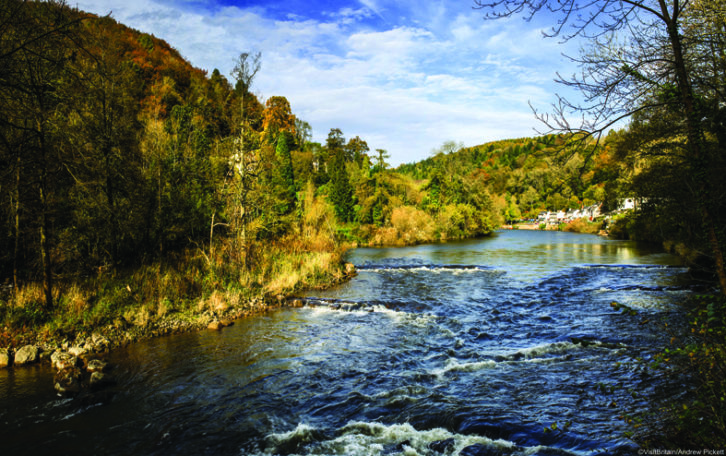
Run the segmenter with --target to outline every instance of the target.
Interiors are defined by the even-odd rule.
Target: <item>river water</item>
[[[667,345],[672,335],[664,330],[664,321],[677,322],[681,311],[677,303],[690,293],[685,270],[674,257],[634,243],[561,232],[505,231],[487,239],[415,247],[353,250],[347,258],[359,267],[358,277],[331,290],[304,294],[305,308],[285,308],[243,320],[220,332],[202,332],[154,339],[111,353],[117,386],[97,393],[64,399],[53,394],[50,367],[0,371],[0,451],[4,454],[52,454],[449,455],[552,455],[631,454],[638,448],[623,436],[629,428],[619,415],[650,408],[684,390],[682,385],[668,385],[630,361],[636,357],[646,358]],[[625,315],[610,305],[615,301],[636,310],[638,315]]]

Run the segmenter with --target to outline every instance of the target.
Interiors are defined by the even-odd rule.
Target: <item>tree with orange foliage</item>
[[[263,142],[270,144],[276,143],[280,135],[283,131],[288,132],[294,138],[296,133],[295,116],[292,114],[289,102],[284,96],[273,96],[267,100],[263,117],[262,126],[263,130],[262,134]]]

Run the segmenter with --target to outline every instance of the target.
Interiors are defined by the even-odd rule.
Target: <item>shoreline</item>
[[[44,334],[40,331],[17,331],[16,336],[24,341],[20,344],[0,347],[0,369],[13,370],[40,364],[49,365],[56,369],[55,390],[62,395],[72,395],[86,389],[112,384],[112,378],[100,371],[95,370],[94,363],[103,362],[110,352],[144,340],[205,330],[218,331],[242,319],[257,316],[273,310],[295,305],[294,290],[286,294],[266,295],[247,298],[237,304],[214,310],[208,308],[199,312],[173,311],[165,315],[152,317],[142,324],[128,320],[121,314],[113,315],[111,323],[82,329],[73,334],[55,335]],[[340,263],[338,273],[332,276],[329,281],[307,288],[312,289],[329,288],[349,280],[356,275],[355,267],[349,263]],[[5,333],[11,330],[5,326]]]

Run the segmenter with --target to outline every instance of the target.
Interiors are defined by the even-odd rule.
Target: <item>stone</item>
[[[38,361],[39,357],[39,350],[37,346],[31,345],[27,345],[22,347],[15,353],[14,364],[19,365],[34,363]]]
[[[72,367],[58,371],[55,377],[54,387],[59,394],[69,394],[78,393],[81,389],[82,373],[80,369],[76,367]]]
[[[77,357],[69,353],[57,350],[50,357],[52,366],[58,370],[63,370],[75,367],[78,367],[79,361]]]
[[[345,263],[345,274],[349,276],[352,275],[356,274],[356,269],[354,264],[350,263]]]
[[[435,452],[444,454],[449,452],[455,447],[456,443],[455,438],[448,438],[448,439],[431,442],[428,446],[429,449]]]
[[[103,352],[107,351],[110,345],[110,341],[104,336],[98,333],[93,333],[91,337],[91,341],[94,351],[99,352]]]
[[[71,355],[78,357],[82,357],[83,355],[87,354],[88,350],[84,347],[86,346],[77,345],[69,348],[68,351]]]
[[[10,366],[12,361],[12,354],[10,350],[8,349],[2,348],[4,349],[0,349],[0,368],[2,368]]]
[[[102,372],[93,372],[90,377],[89,382],[90,386],[95,389],[111,385],[115,383],[115,382],[111,376]]]
[[[494,447],[488,446],[481,444],[473,444],[475,445],[468,446],[461,450],[459,454],[461,456],[499,456],[503,454],[501,451]]]
[[[224,326],[220,321],[216,320],[214,320],[208,324],[207,328],[211,330],[221,330]]]
[[[102,372],[108,369],[108,363],[105,361],[97,359],[93,359],[88,361],[87,370],[89,372]]]
[[[227,319],[222,319],[224,320],[220,320],[220,324],[224,326],[222,327],[227,327],[232,326],[234,325],[234,321]]]
[[[303,307],[303,303],[302,300],[298,299],[295,299],[291,301],[291,307],[298,308]]]

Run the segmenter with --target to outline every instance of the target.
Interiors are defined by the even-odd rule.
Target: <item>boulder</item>
[[[345,274],[349,276],[356,274],[356,269],[354,264],[350,263],[345,263]]]
[[[211,322],[210,322],[207,327],[211,330],[221,330],[224,326],[219,320],[215,320]]]
[[[19,365],[34,363],[39,360],[39,350],[37,346],[31,345],[26,345],[17,350],[16,354],[15,352],[14,364]]]
[[[4,349],[0,349],[0,368],[9,367],[12,361],[12,355],[9,349],[8,349],[2,348]]]
[[[90,377],[89,383],[91,388],[96,389],[111,385],[115,383],[115,382],[111,376],[105,373],[101,372],[93,372]]]
[[[222,327],[228,327],[234,325],[234,321],[227,319],[222,319],[224,320],[220,320],[220,324],[224,326]]]
[[[93,346],[94,351],[99,352],[104,352],[108,350],[110,345],[110,341],[104,336],[98,333],[93,333],[91,337],[91,341]]]
[[[84,355],[88,353],[88,351],[86,347],[81,345],[76,345],[69,348],[68,351],[71,355],[78,357],[82,357]]]
[[[448,438],[448,439],[431,442],[428,446],[428,448],[437,453],[443,454],[448,453],[455,448],[456,444],[456,440],[453,438]]]
[[[79,366],[79,361],[77,357],[69,353],[56,350],[50,357],[52,366],[58,370],[63,370]]]
[[[59,394],[70,394],[77,393],[81,390],[82,372],[79,368],[75,367],[59,370],[55,377],[54,387]]]
[[[96,372],[102,372],[108,369],[108,362],[97,359],[93,359],[88,361],[87,370],[89,372],[95,373]]]

